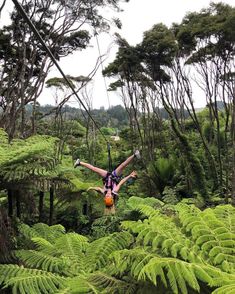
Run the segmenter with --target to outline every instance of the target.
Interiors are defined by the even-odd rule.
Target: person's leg
[[[115,169],[113,174],[115,175],[113,176],[119,176],[121,175],[124,168],[136,157],[138,159],[140,159],[141,158],[139,150],[136,150],[133,155],[132,155],[129,157]]]
[[[104,177],[102,178],[106,177],[107,173],[107,171],[100,168],[94,166],[88,163],[87,163],[80,161],[79,165],[83,166],[98,174],[102,177]]]
[[[129,164],[130,164],[130,162],[134,159],[135,155],[134,154],[129,157],[114,170],[116,171],[114,171],[116,176],[120,176],[121,175],[124,168]]]

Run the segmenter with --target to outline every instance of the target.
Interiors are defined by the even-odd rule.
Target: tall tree
[[[52,62],[31,30],[25,23],[20,14],[15,10],[11,16],[12,24],[4,27],[0,31],[0,35],[3,42],[1,42],[0,59],[2,65],[0,73],[1,80],[0,85],[0,95],[1,97],[0,106],[3,110],[0,118],[0,127],[4,127],[8,132],[10,140],[13,138],[19,122],[16,120],[21,117],[20,128],[20,133],[24,136],[25,120],[25,106],[31,102],[35,103],[42,90],[47,75],[52,65]],[[89,31],[82,29],[84,28],[95,27],[96,30],[108,30],[108,24],[101,15],[99,9],[108,5],[118,10],[118,1],[114,0],[110,1],[105,0],[99,1],[78,1],[48,0],[50,1],[23,0],[22,5],[28,15],[40,33],[45,42],[57,60],[70,54],[76,50],[80,49],[85,49],[91,37]]]

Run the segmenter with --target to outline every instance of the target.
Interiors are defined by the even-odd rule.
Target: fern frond
[[[89,282],[85,276],[76,276],[76,277],[68,279],[66,282],[66,287],[69,287],[70,291],[69,293],[81,293],[88,294],[98,294],[100,293],[100,289],[96,287],[90,282]]]
[[[213,280],[211,286],[215,286],[220,287],[213,292],[213,293],[220,294],[226,294],[228,293],[233,294],[235,289],[235,274],[227,274],[222,276],[219,276]]]
[[[218,219],[220,219],[226,226],[231,233],[235,234],[235,209],[233,206],[229,205],[219,205],[215,207],[214,212],[214,213]]]
[[[96,272],[88,276],[88,281],[93,285],[98,288],[101,289],[107,293],[125,293],[129,286],[126,282],[119,280],[111,276],[106,273],[100,272]]]
[[[15,181],[19,180],[26,179],[33,175],[43,175],[44,172],[53,168],[54,168],[57,163],[55,152],[58,141],[58,139],[53,137],[45,136],[33,136],[24,140],[14,140],[5,147],[5,155],[0,157],[0,163],[1,167],[0,174],[5,181]],[[0,154],[2,155],[4,149]]]
[[[122,281],[110,276],[107,274],[100,272],[94,272],[96,273],[85,275],[79,275],[75,277],[67,279],[66,282],[66,288],[58,292],[57,293],[57,294],[62,293],[91,293],[95,294],[106,293],[126,293],[125,291],[130,286],[126,283]]]
[[[133,239],[132,235],[127,232],[121,232],[119,233],[115,233],[108,236],[109,237],[104,237],[94,241],[87,246],[86,255],[87,261],[86,265],[87,271],[93,271],[98,269],[102,267],[107,263],[109,255],[114,251],[116,250],[120,250],[126,248],[128,248],[133,241]]]
[[[65,279],[59,276],[52,273],[40,270],[34,269],[27,269],[22,266],[12,265],[0,265],[0,283],[3,283],[5,287],[12,287],[13,293],[18,293],[22,294],[31,293],[39,294],[44,293],[46,294],[51,293],[55,293],[59,288],[64,287]]]
[[[201,259],[198,246],[194,246],[194,244],[177,226],[171,218],[161,215],[155,215],[149,219],[145,219],[142,223],[141,221],[135,222],[126,221],[122,222],[122,227],[129,230],[133,233],[137,234],[136,242],[141,242],[142,240],[144,246],[151,245],[154,252],[160,249],[166,256],[171,256],[181,258],[187,261],[200,261]]]
[[[60,258],[47,255],[43,252],[36,251],[32,250],[17,250],[19,251],[15,251],[15,255],[22,261],[23,261],[25,265],[31,268],[36,268],[51,272],[60,273],[64,273],[71,265],[71,263],[68,258],[62,257]]]
[[[235,292],[235,284],[231,285],[229,285],[223,286],[213,291],[212,294],[234,294]]]
[[[161,258],[155,257],[150,260],[148,264],[143,267],[139,275],[138,279],[144,279],[148,278],[151,281],[156,285],[157,284],[156,277],[162,275],[162,271],[165,271],[167,276],[168,282],[173,292],[178,294],[179,290],[183,293],[187,293],[186,284],[198,292],[200,289],[199,285],[191,264],[176,259],[170,258]]]
[[[133,196],[128,199],[128,205],[133,209],[134,209],[140,205],[145,205],[150,206],[154,208],[161,207],[164,205],[164,202],[160,201],[160,200],[153,197],[142,198]]]
[[[50,226],[44,223],[38,223],[32,226],[34,227],[32,227],[38,234],[38,236],[43,238],[47,240],[53,244],[57,238],[64,235],[65,233],[65,229],[62,225],[58,225]]]
[[[25,238],[30,239],[34,237],[40,237],[40,234],[33,228],[23,223],[18,225],[18,229],[22,236],[23,235]]]
[[[67,233],[56,240],[55,244],[56,248],[68,256],[72,256],[72,257],[80,254],[80,253],[85,251],[88,245],[88,238],[84,236],[80,235],[76,233]]]
[[[146,224],[139,220],[139,221],[135,222],[137,221],[122,221],[121,223],[121,227],[131,232],[132,233],[137,234],[135,233],[140,233],[142,230],[146,228]]]
[[[43,238],[37,237],[33,237],[35,238],[31,238],[31,239],[34,244],[36,248],[36,250],[49,255],[53,256],[57,256],[61,255],[61,252],[58,252],[54,245],[53,245],[48,241]]]
[[[69,259],[72,263],[71,270],[74,274],[80,272],[81,272],[85,269],[86,259],[84,252],[88,246],[88,239],[85,237],[81,235],[74,233],[68,233],[63,236],[57,239],[55,243],[55,248],[65,257]]]

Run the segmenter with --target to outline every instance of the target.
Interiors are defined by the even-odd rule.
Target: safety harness
[[[120,177],[119,177],[115,174],[115,170],[114,172],[107,172],[107,174],[105,178],[103,180],[104,185],[106,190],[111,189],[112,191],[114,187],[119,183]]]

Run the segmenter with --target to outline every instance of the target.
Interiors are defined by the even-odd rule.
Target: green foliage
[[[176,162],[177,161],[172,158],[167,158],[159,157],[155,162],[150,164],[149,169],[149,173],[152,178],[154,178],[154,180],[157,184],[157,187],[160,192],[163,192],[164,188],[168,185],[169,185],[173,183],[173,178],[175,173],[176,167]]]
[[[156,285],[160,282],[164,284],[166,288],[170,287],[173,293],[190,293],[189,287],[199,292],[201,283],[205,283],[210,287],[214,287],[223,286],[214,293],[223,293],[227,289],[233,289],[235,276],[235,239],[234,230],[235,220],[234,216],[235,208],[229,205],[218,206],[213,209],[209,208],[203,211],[192,205],[180,204],[176,205],[174,213],[169,216],[163,213],[164,207],[159,210],[154,210],[151,206],[147,206],[136,201],[132,202],[132,206],[141,211],[147,218],[142,221],[126,221],[122,222],[122,226],[136,236],[136,246],[130,250],[122,250],[118,252],[114,252],[113,256],[117,272],[129,272],[129,274],[138,280],[149,280]]]
[[[7,137],[3,130],[0,134],[0,139],[2,143],[0,147],[0,168],[1,166],[0,175],[4,181],[15,181],[25,179],[34,176],[43,175],[43,173],[54,168],[57,163],[56,155],[58,139],[53,137],[43,136],[33,136],[25,140],[13,140],[10,145],[6,143]]]
[[[31,240],[30,249],[17,249],[14,253],[21,265],[0,265],[0,281],[4,287],[12,287],[14,293],[55,293],[142,293],[144,288],[147,294],[155,290],[161,293],[205,293],[209,292],[209,288],[215,294],[232,293],[235,286],[235,261],[234,257],[235,239],[235,208],[229,205],[220,205],[214,208],[208,208],[202,211],[195,206],[182,203],[172,206],[172,213],[167,213],[168,206],[154,198],[145,198],[131,197],[127,205],[142,214],[141,220],[135,221],[122,221],[122,228],[126,231],[116,232],[90,242],[88,238],[75,233],[66,233],[63,227],[59,225],[50,227],[44,224],[37,224],[32,227],[22,224],[19,228],[22,235]]]
[[[128,289],[128,284],[125,282],[110,276],[105,270],[109,260],[109,255],[116,250],[121,250],[130,246],[133,241],[132,235],[126,232],[115,233],[106,237],[98,239],[90,243],[87,238],[81,235],[74,233],[65,233],[64,229],[61,225],[49,226],[41,223],[30,227],[24,224],[20,225],[19,230],[26,238],[30,238],[33,245],[31,249],[25,249],[15,250],[14,254],[20,262],[21,266],[15,265],[0,265],[0,283],[5,287],[12,287],[13,293],[96,293],[100,293],[105,290],[114,293],[120,293],[121,290]]]
[[[119,231],[119,227],[120,221],[122,219],[120,216],[116,215],[105,215],[101,217],[94,220],[91,227],[91,237],[95,239],[106,236],[116,231]]]
[[[22,266],[14,265],[0,265],[0,284],[4,283],[5,287],[12,287],[12,293],[23,293],[21,294],[32,293],[38,294],[45,293],[55,293],[59,287],[64,286],[64,279],[57,275],[50,272],[34,269],[29,269]]]
[[[115,129],[108,127],[102,127],[101,130],[104,135],[107,136],[115,135],[116,132]]]
[[[166,186],[163,192],[163,195],[162,200],[166,203],[171,204],[175,204],[179,201],[177,196],[177,192],[176,189],[171,188],[167,186]]]

